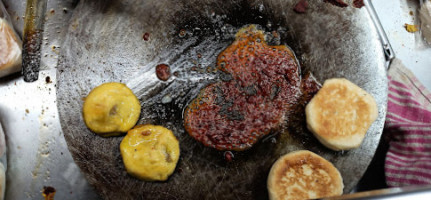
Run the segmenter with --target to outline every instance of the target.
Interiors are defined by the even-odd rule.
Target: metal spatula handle
[[[37,80],[39,75],[40,67],[41,53],[41,49],[43,33],[44,19],[47,4],[47,0],[27,0],[27,4],[26,11],[24,27],[23,43],[22,58],[22,73],[24,77],[24,81],[28,82],[32,82]]]
[[[376,28],[380,38],[380,40],[382,44],[384,53],[385,53],[386,62],[386,66],[388,69],[391,62],[395,57],[395,54],[390,44],[386,34],[382,26],[374,8],[371,2],[371,0],[364,0],[364,3],[371,18]]]

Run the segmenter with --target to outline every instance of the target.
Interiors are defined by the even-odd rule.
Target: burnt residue
[[[28,0],[26,8],[26,16],[24,25],[23,42],[23,49],[22,56],[23,60],[22,65],[22,73],[24,77],[24,81],[28,82],[32,82],[37,80],[39,76],[40,65],[41,55],[41,49],[42,39],[44,27],[44,18],[47,4],[47,0]]]
[[[295,6],[293,9],[295,12],[300,13],[305,13],[308,8],[308,0],[299,0],[299,1]]]
[[[44,186],[42,191],[42,195],[45,199],[46,200],[54,200],[55,192],[56,194],[56,189],[54,187],[48,186]]]
[[[354,0],[353,2],[353,6],[357,8],[361,8],[366,5],[364,4],[363,0]]]
[[[22,73],[24,77],[24,81],[28,82],[32,82],[38,80],[40,67],[41,53],[42,31],[38,30],[28,30],[24,32],[23,43],[23,55],[22,53],[23,60],[22,67],[23,65]]]
[[[143,37],[144,41],[148,41],[150,36],[151,35],[147,32],[146,31],[143,35]]]
[[[274,10],[264,8],[271,5],[266,5],[264,1],[257,1],[235,0],[234,1],[224,2],[221,4],[218,2],[199,2],[202,7],[186,6],[186,12],[175,13],[172,23],[177,24],[178,32],[187,30],[195,36],[199,36],[199,39],[204,39],[212,36],[216,36],[215,39],[219,41],[233,40],[236,32],[240,28],[249,24],[257,24],[265,31],[271,33],[273,30],[276,35],[276,39],[282,38],[282,41],[277,41],[278,44],[289,44],[296,54],[301,54],[302,50],[300,45],[290,29],[289,23],[284,16]],[[206,8],[207,12],[201,12],[201,10]],[[268,44],[273,45],[272,41],[268,41]]]
[[[159,64],[158,66],[157,64],[155,71],[156,71],[156,75],[159,79],[163,81],[167,81],[171,76],[171,71],[169,65],[165,64]]]

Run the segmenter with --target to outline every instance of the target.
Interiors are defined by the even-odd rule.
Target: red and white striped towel
[[[405,67],[400,60],[395,59],[392,64],[388,72],[389,82],[388,107],[384,133],[385,137],[389,139],[389,149],[386,156],[385,165],[385,170],[386,182],[388,186],[395,187],[411,185],[416,185],[431,184],[431,95],[428,91],[417,79],[410,70]]]

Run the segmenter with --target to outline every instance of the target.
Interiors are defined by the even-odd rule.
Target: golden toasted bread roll
[[[316,154],[306,150],[301,150],[299,151],[291,152],[279,158],[273,165],[270,171],[268,178],[267,186],[270,200],[285,200],[308,199],[312,199],[335,196],[342,195],[344,186],[341,175],[337,169],[328,161]]]
[[[125,84],[112,82],[110,83],[105,83],[93,89],[85,99],[83,107],[83,114],[84,120],[88,128],[99,135],[106,137],[119,135],[128,131],[137,123],[141,111],[141,107],[138,99],[133,93]]]
[[[333,150],[347,150],[359,147],[363,140],[367,131],[371,125],[376,119],[378,115],[378,110],[377,105],[373,97],[364,90],[346,79],[341,78],[327,79],[323,86],[306,107],[306,117],[307,127],[322,144]]]
[[[162,126],[148,125],[138,125],[127,133],[120,145],[120,149],[125,167],[128,173],[140,179],[148,181],[165,181],[173,173],[179,159],[180,152],[178,140],[170,130]]]

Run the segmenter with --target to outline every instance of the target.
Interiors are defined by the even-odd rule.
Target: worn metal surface
[[[78,199],[96,199],[100,198],[89,185],[70,155],[60,125],[56,103],[56,69],[58,55],[65,32],[63,25],[67,23],[76,4],[74,0],[63,0],[59,1],[49,1],[47,9],[44,40],[43,38],[40,79],[31,83],[24,82],[23,77],[18,74],[0,79],[0,122],[6,135],[8,163],[6,194],[4,199],[17,200],[43,199],[41,192],[44,186],[51,186],[57,189],[55,199],[73,200]],[[23,18],[26,6],[26,0],[2,0],[7,7],[16,31],[21,35],[23,30]],[[47,82],[47,77],[50,77],[50,82]]]
[[[174,3],[165,0],[135,1],[121,1],[83,0],[78,5],[71,20],[61,54],[58,70],[57,97],[61,123],[68,146],[76,162],[92,185],[107,199],[138,199],[147,197],[165,199],[217,199],[266,199],[266,178],[272,163],[280,156],[296,149],[309,149],[331,161],[340,171],[344,179],[346,194],[354,187],[366,169],[375,151],[382,132],[386,109],[387,85],[384,56],[379,38],[366,9],[340,8],[318,1],[310,2],[310,8],[306,14],[299,15],[292,11],[293,1],[270,0],[266,1],[233,1],[221,3],[217,1],[178,1]],[[221,152],[204,147],[185,133],[182,123],[182,110],[202,87],[218,78],[219,74],[206,72],[207,66],[214,67],[217,54],[233,41],[234,34],[242,25],[259,24],[268,31],[277,30],[281,36],[281,42],[292,47],[304,67],[312,71],[320,81],[334,77],[345,77],[374,95],[379,107],[379,117],[369,130],[366,139],[360,148],[344,152],[334,152],[324,148],[302,125],[295,129],[286,128],[284,133],[263,140],[250,150],[235,154],[234,162],[226,163]],[[83,99],[93,87],[109,81],[125,82],[140,99],[143,108],[140,123],[160,124],[172,129],[180,141],[181,157],[175,172],[167,182],[157,183],[140,181],[126,174],[118,147],[122,137],[100,138],[86,128],[81,115]],[[160,63],[167,63],[176,74],[166,82],[158,81],[153,68]],[[145,32],[150,33],[149,42],[141,38]],[[173,98],[170,103],[162,103],[163,97]],[[186,32],[185,36],[178,35],[183,28]]]

